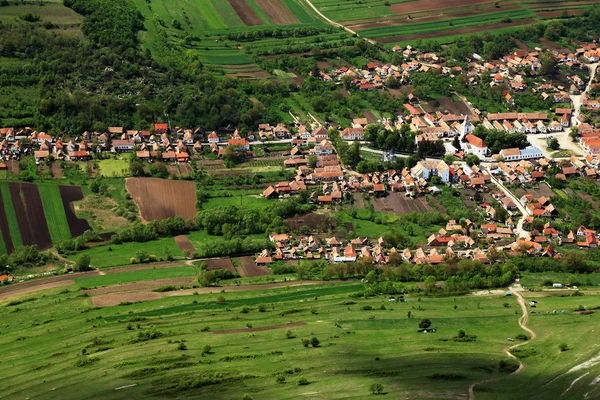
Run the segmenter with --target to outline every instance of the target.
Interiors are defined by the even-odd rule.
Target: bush
[[[249,313],[250,309],[248,306],[243,306],[240,311],[241,313],[245,314]]]
[[[459,330],[457,336],[453,337],[453,340],[457,342],[472,342],[476,340],[476,335],[468,335],[463,329]]]
[[[203,356],[207,354],[212,354],[212,349],[210,345],[205,345],[201,353],[202,357]]]
[[[368,305],[365,305],[361,307],[361,310],[365,311],[369,311],[373,309],[372,306]]]
[[[92,364],[99,361],[99,358],[97,357],[85,357],[77,360],[74,365],[77,367],[84,367]]]
[[[302,343],[304,347],[308,347],[310,345],[310,341],[307,339],[302,339]]]
[[[379,395],[377,394],[382,394],[384,390],[384,386],[383,385],[379,383],[375,383],[375,384],[370,385],[369,390],[370,390],[372,394]]]
[[[432,323],[430,319],[424,318],[419,323],[419,328],[422,329],[426,329],[430,327]]]
[[[187,350],[187,347],[184,342],[180,342],[177,347],[177,349],[183,351]]]
[[[530,339],[529,335],[523,334],[522,333],[515,336],[515,339],[523,341],[526,341]]]
[[[284,384],[286,382],[286,378],[284,376],[281,375],[277,376],[276,381],[276,382],[280,384]]]
[[[300,377],[298,380],[298,386],[302,386],[310,384],[306,377]]]
[[[253,400],[253,399],[249,394],[245,394],[242,396],[242,400]]]
[[[559,348],[561,352],[565,352],[565,351],[569,350],[569,346],[565,343],[564,342],[560,344],[559,343]]]
[[[286,337],[289,339],[291,339],[295,337],[292,331],[293,330],[288,329],[286,332]]]
[[[313,337],[310,341],[310,343],[312,346],[313,347],[318,347],[320,346],[320,342],[317,337]]]
[[[224,304],[226,301],[224,297],[222,296],[218,296],[216,300],[217,304]]]

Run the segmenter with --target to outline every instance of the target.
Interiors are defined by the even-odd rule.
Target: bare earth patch
[[[118,305],[122,303],[131,303],[135,302],[161,299],[163,297],[162,293],[150,292],[139,292],[137,293],[113,293],[96,296],[95,295],[92,299],[93,304],[97,307],[113,306]]]
[[[166,285],[178,285],[191,284],[195,279],[187,276],[182,278],[173,278],[157,280],[116,285],[93,289],[89,289],[84,291],[86,293],[93,296],[110,293],[137,292],[150,291]]]
[[[307,325],[307,322],[298,322],[296,323],[292,323],[270,326],[254,328],[236,329],[227,330],[213,331],[212,334],[225,334],[236,333],[253,332],[271,330],[293,327]]]
[[[185,251],[189,251],[192,253],[196,252],[194,247],[187,236],[181,235],[174,237],[174,239],[180,250]]]

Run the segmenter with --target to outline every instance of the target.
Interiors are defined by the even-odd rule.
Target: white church
[[[469,115],[465,115],[465,119],[461,125],[459,139],[460,144],[461,148],[466,155],[473,154],[482,159],[486,157],[488,153],[488,149],[486,145],[482,139],[472,134],[473,125],[472,125],[468,116]]]

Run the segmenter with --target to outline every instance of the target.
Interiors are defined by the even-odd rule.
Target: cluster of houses
[[[414,249],[398,249],[386,245],[385,240],[381,237],[377,239],[363,238],[359,237],[349,240],[332,237],[310,235],[296,238],[288,234],[272,234],[268,237],[275,245],[275,251],[263,250],[255,259],[256,265],[267,265],[277,261],[302,259],[313,260],[320,259],[335,263],[360,261],[373,264],[386,265],[393,256],[397,261],[418,264],[439,264],[451,259],[475,259],[487,264],[496,262],[489,252],[504,250],[510,255],[526,254],[556,258],[562,257],[550,243],[551,238],[560,241],[559,233],[547,223],[542,234],[536,235],[534,240],[515,239],[515,227],[511,219],[503,223],[486,223],[477,228],[473,222],[466,220],[459,223],[454,220],[448,221],[445,228],[427,238],[427,245]],[[578,231],[576,236],[572,231],[569,235],[575,241],[577,237],[595,236],[587,231],[583,232]],[[478,246],[480,240],[487,242],[487,246]]]

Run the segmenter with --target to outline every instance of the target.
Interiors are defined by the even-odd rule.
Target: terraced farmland
[[[254,73],[256,66],[253,62],[254,55],[279,54],[287,46],[300,44],[308,40],[317,43],[316,36],[321,44],[334,39],[315,34],[307,37],[300,34],[288,39],[279,39],[272,37],[271,33],[264,34],[274,28],[288,30],[306,27],[328,27],[302,0],[211,0],[199,2],[181,2],[174,0],[160,0],[149,3],[144,0],[135,0],[136,7],[145,18],[145,30],[140,36],[144,45],[152,51],[155,56],[160,57],[157,40],[165,40],[157,34],[159,30],[166,32],[168,47],[177,46],[187,37],[184,51],[193,50],[205,64],[223,67],[241,67],[233,75],[242,78],[272,78],[268,75]],[[239,34],[243,35],[242,40],[233,37]],[[155,25],[157,20],[160,20],[160,28]]]
[[[552,1],[544,1],[534,0],[526,1],[506,0],[502,1],[476,0],[446,0],[390,1],[389,7],[376,0],[365,0],[358,4],[354,2],[337,2],[330,0],[314,0],[313,4],[328,17],[341,23],[365,37],[375,39],[383,43],[412,43],[419,39],[432,39],[444,43],[452,42],[456,36],[482,32],[492,32],[496,33],[509,32],[540,20],[560,17],[566,11],[568,15],[578,15],[595,3],[591,0],[571,1],[564,0]]]

